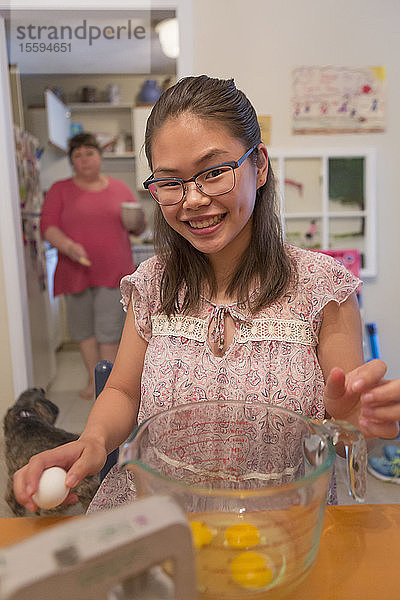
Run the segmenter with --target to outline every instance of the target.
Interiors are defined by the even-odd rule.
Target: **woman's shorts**
[[[119,343],[125,318],[125,314],[120,300],[121,296],[119,288],[91,287],[79,293],[65,295],[68,328],[71,339],[80,342],[94,336],[99,343],[110,344]]]

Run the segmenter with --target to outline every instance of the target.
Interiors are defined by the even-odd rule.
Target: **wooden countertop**
[[[400,556],[400,504],[383,504],[381,505],[345,505],[327,507],[322,531],[320,549],[317,559],[310,573],[290,597],[295,600],[393,600],[400,597],[400,580],[399,576]],[[45,518],[27,517],[25,518],[4,518],[0,520],[0,547],[19,541],[57,523],[65,522],[65,518]]]

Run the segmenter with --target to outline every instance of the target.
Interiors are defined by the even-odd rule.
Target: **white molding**
[[[0,179],[2,204],[0,224],[0,237],[5,283],[7,312],[14,390],[15,397],[32,384],[33,378],[29,317],[22,242],[21,235],[21,221],[19,209],[19,197],[15,158],[15,148],[12,124],[12,116],[6,45],[6,39],[4,19],[0,16],[0,88],[2,92],[0,100],[0,154],[3,158],[0,162]]]

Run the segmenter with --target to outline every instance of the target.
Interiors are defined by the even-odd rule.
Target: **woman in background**
[[[101,173],[102,161],[100,148],[95,137],[89,133],[80,133],[69,140],[69,157],[74,170],[74,176],[54,183],[47,194],[42,208],[41,227],[42,236],[58,250],[59,256],[54,278],[54,295],[65,294],[68,326],[70,337],[79,343],[80,351],[88,373],[88,385],[79,393],[83,398],[94,399],[93,377],[94,368],[99,360],[114,361],[124,322],[124,315],[120,302],[119,284],[122,277],[134,269],[131,247],[128,233],[122,223],[120,213],[122,203],[136,201],[128,186],[123,182]],[[133,233],[137,235],[143,232],[146,225],[143,210],[137,210],[137,225]]]

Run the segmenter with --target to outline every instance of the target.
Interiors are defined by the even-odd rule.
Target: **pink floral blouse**
[[[298,269],[299,278],[296,289],[286,293],[282,299],[253,316],[245,306],[236,304],[217,306],[203,297],[198,313],[194,316],[178,315],[170,319],[164,315],[158,314],[160,282],[163,268],[155,256],[140,265],[136,272],[124,278],[121,283],[122,301],[126,309],[132,296],[137,330],[148,343],[141,384],[141,404],[138,417],[140,422],[157,412],[188,402],[223,399],[268,402],[299,412],[316,419],[324,418],[323,396],[324,382],[316,351],[323,307],[330,301],[343,302],[358,288],[360,281],[336,260],[324,254],[287,246],[287,250],[294,259]],[[214,339],[222,341],[224,332],[224,317],[227,312],[235,322],[234,339],[222,356],[214,356],[207,339],[211,324]]]
[[[267,402],[296,411],[314,419],[324,419],[323,393],[324,379],[317,357],[317,347],[323,309],[330,300],[341,304],[359,287],[360,281],[335,259],[322,253],[305,250],[287,245],[286,250],[294,260],[298,271],[298,284],[279,300],[253,316],[245,305],[236,304],[217,306],[203,297],[197,314],[190,316],[177,315],[171,318],[158,313],[162,267],[156,256],[143,262],[133,274],[123,278],[121,282],[122,302],[126,310],[132,298],[138,334],[148,342],[141,382],[141,403],[138,416],[139,423],[156,413],[180,404],[197,401],[226,400],[241,400],[245,402]],[[211,351],[209,336],[223,347],[225,314],[232,316],[235,327],[233,341],[222,356],[217,356]],[[119,487],[114,479],[111,488],[115,490]]]

